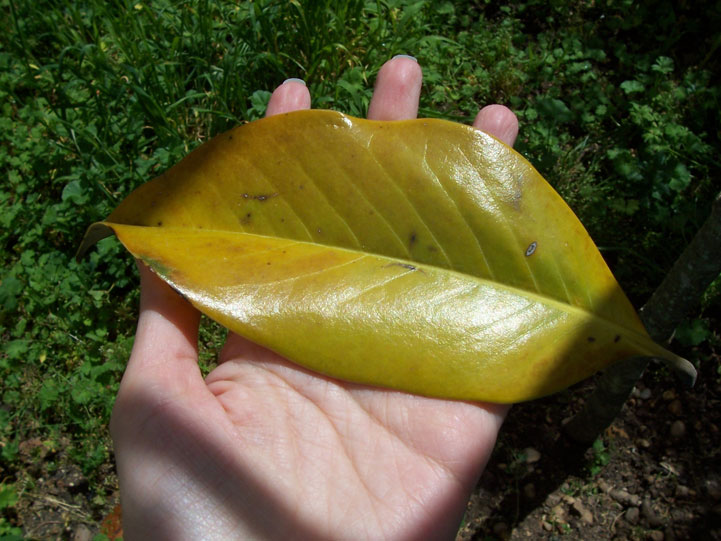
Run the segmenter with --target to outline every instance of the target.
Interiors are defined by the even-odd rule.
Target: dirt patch
[[[654,368],[647,371],[620,415],[590,450],[576,446],[561,434],[561,426],[580,409],[593,384],[587,383],[567,392],[536,402],[514,406],[504,427],[490,463],[469,503],[465,522],[458,535],[458,540],[523,539],[665,540],[696,539],[721,539],[721,392],[718,356],[714,355],[702,365],[697,386],[689,391]]]
[[[69,444],[67,440],[45,441],[38,438],[31,438],[21,443],[18,451],[18,462],[22,483],[18,502],[14,508],[15,517],[10,517],[12,521],[23,529],[25,539],[71,539],[75,541],[90,541],[100,530],[101,520],[110,512],[118,499],[116,477],[112,464],[104,464],[93,474],[94,482],[90,483],[88,478],[65,451]],[[91,486],[97,487],[92,491]]]
[[[701,366],[697,386],[689,391],[655,368],[648,371],[615,422],[591,450],[573,445],[562,435],[561,426],[582,407],[584,398],[593,389],[590,381],[567,392],[512,408],[488,467],[471,499],[457,540],[512,540],[545,539],[644,540],[721,539],[721,377],[718,372],[721,357],[713,355]],[[62,442],[50,448],[44,441],[32,439],[24,442],[19,450],[27,481],[25,490],[13,511],[12,522],[22,527],[27,539],[56,539],[89,540],[100,531],[103,519],[115,529],[119,520],[117,483],[112,464],[104,464],[92,484],[64,452]],[[92,492],[90,486],[100,486],[96,479],[104,479],[102,493]]]

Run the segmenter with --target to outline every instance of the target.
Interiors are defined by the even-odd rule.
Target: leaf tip
[[[76,261],[80,261],[91,247],[104,238],[111,236],[114,232],[112,228],[103,222],[98,222],[91,225],[87,230],[75,255]]]
[[[691,388],[694,386],[697,378],[697,372],[693,364],[684,358],[676,356],[670,357],[656,358],[668,366],[673,371],[684,386]]]

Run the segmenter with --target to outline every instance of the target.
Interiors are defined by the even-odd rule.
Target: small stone
[[[554,507],[560,503],[562,499],[562,494],[559,492],[554,492],[550,494],[549,494],[546,499],[544,504],[550,508]]]
[[[651,447],[651,443],[648,439],[642,438],[638,440],[638,445],[640,448],[647,449]]]
[[[553,525],[549,522],[544,520],[542,524],[542,526],[544,530],[549,532],[552,531],[553,527]]]
[[[611,485],[609,485],[604,479],[600,479],[597,481],[597,485],[600,490],[605,493],[609,493],[612,489]]]
[[[523,488],[523,493],[525,498],[529,500],[531,500],[535,499],[536,495],[536,491],[535,486],[533,483],[527,483]]]
[[[650,389],[648,388],[643,388],[639,393],[638,397],[643,400],[647,400],[651,397],[652,393]]]
[[[663,532],[658,530],[653,530],[648,533],[648,538],[652,541],[664,541],[665,537]]]
[[[630,494],[625,490],[614,489],[609,492],[609,494],[613,499],[622,504],[629,506],[636,506],[640,505],[641,501],[639,496],[635,494]]]
[[[527,464],[531,464],[535,463],[539,461],[541,457],[541,453],[537,450],[531,447],[527,447],[529,448],[524,449],[523,453],[525,457],[525,461]]]
[[[580,500],[576,500],[573,504],[573,508],[578,514],[583,522],[587,524],[593,524],[593,514],[584,506]]]
[[[556,521],[561,521],[565,519],[566,512],[564,508],[561,504],[559,504],[552,508],[551,512],[553,516],[558,520]]]
[[[675,415],[677,416],[681,414],[682,410],[682,404],[680,400],[679,399],[675,399],[669,404],[667,408],[671,414]]]
[[[717,480],[713,479],[705,480],[704,486],[709,497],[717,501],[721,499],[721,484]]]
[[[671,401],[675,399],[676,398],[676,394],[674,390],[666,390],[662,395],[663,400],[667,401]]]
[[[684,436],[686,432],[685,424],[680,420],[678,420],[673,422],[670,428],[670,435],[674,438],[678,439]]]
[[[630,524],[634,525],[639,521],[640,512],[637,507],[629,507],[625,513],[625,520]]]
[[[73,541],[90,541],[93,537],[92,533],[89,528],[85,524],[81,524],[75,531],[73,535]]]
[[[675,489],[675,496],[681,498],[685,498],[690,496],[693,491],[688,487],[684,485],[677,485]]]
[[[641,513],[651,527],[657,527],[664,523],[662,519],[653,507],[649,499],[643,501],[640,508]]]
[[[562,498],[565,503],[569,505],[573,505],[576,501],[576,500],[573,496],[566,494]]]

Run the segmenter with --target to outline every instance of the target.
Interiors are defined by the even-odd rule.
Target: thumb
[[[151,271],[147,266],[138,262],[141,281],[140,313],[135,340],[130,358],[121,384],[118,401],[122,402],[123,395],[134,395],[138,391],[144,391],[162,400],[185,393],[189,388],[203,381],[198,365],[197,337],[200,313]]]

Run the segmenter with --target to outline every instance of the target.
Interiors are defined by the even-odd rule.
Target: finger
[[[266,116],[271,116],[296,110],[309,109],[311,103],[310,94],[306,86],[305,82],[299,79],[287,79],[284,83],[277,87],[271,96],[266,112]]]
[[[161,390],[163,395],[170,393],[174,395],[187,389],[189,385],[203,381],[197,363],[197,338],[200,315],[197,310],[159,278],[143,264],[139,262],[138,266],[141,278],[141,296],[138,326],[132,352],[121,385],[119,399],[120,403],[124,394],[132,395],[134,390],[138,390],[138,386],[150,386]]]
[[[394,120],[411,119],[417,117],[422,80],[422,70],[414,57],[399,55],[386,62],[379,71],[373,95],[368,112],[368,118],[376,120]]]
[[[501,105],[490,105],[481,109],[474,120],[473,125],[476,128],[486,132],[501,140],[510,146],[514,144],[518,134],[518,121],[516,115],[506,107]]]

